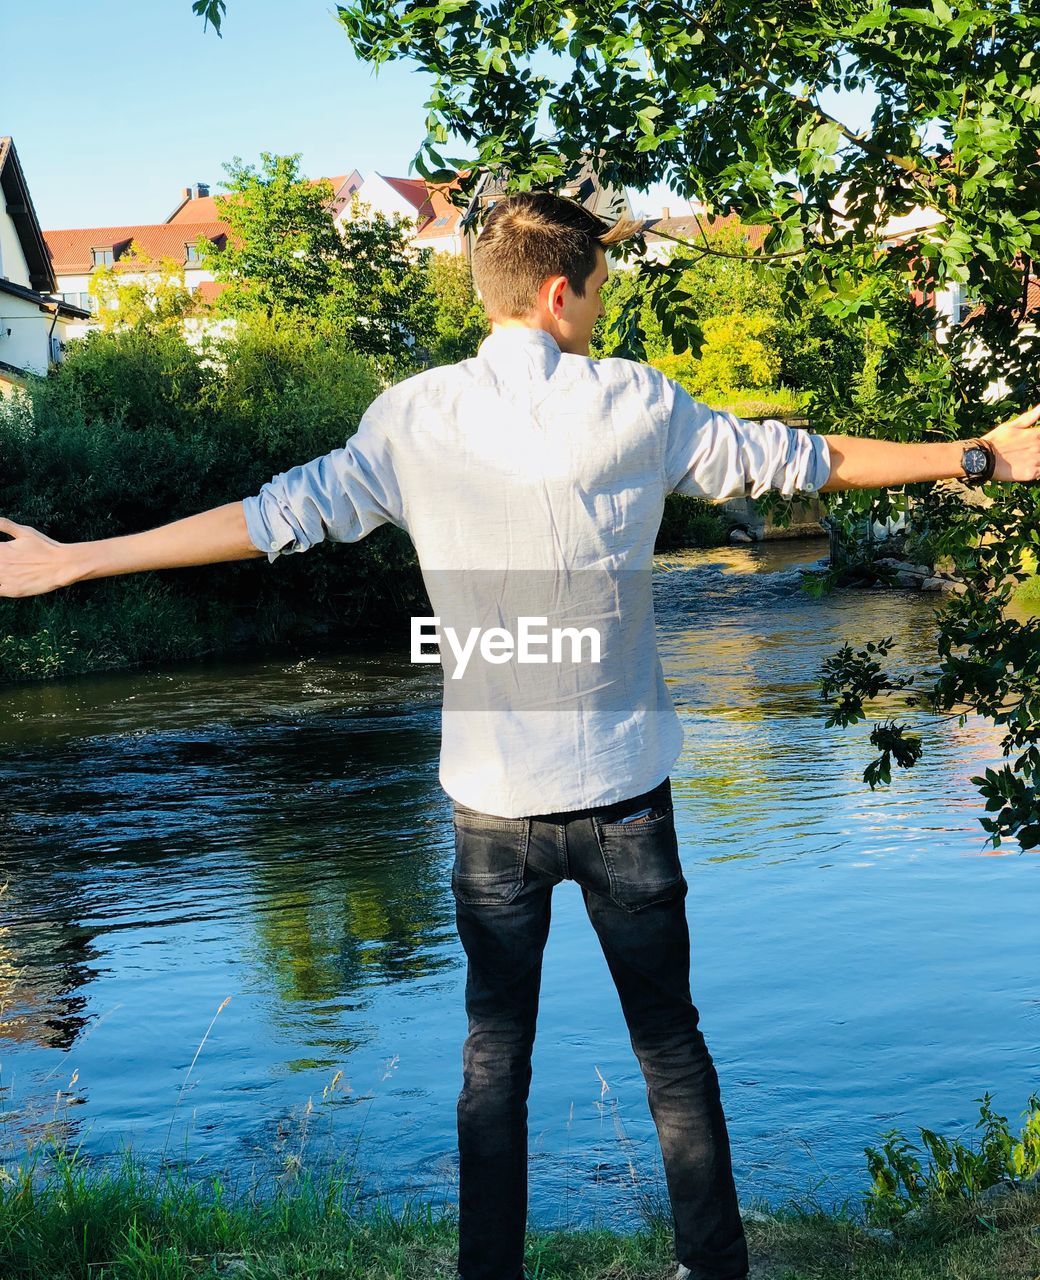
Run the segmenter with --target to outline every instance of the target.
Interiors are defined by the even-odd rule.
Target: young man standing
[[[467,957],[466,1005],[469,1023],[458,1112],[460,1163],[460,1275],[463,1280],[521,1280],[527,1200],[527,1104],[542,958],[553,886],[566,877],[578,882],[619,994],[659,1135],[674,1219],[679,1274],[698,1280],[744,1280],[749,1269],[716,1073],[701,1033],[689,986],[689,938],[668,778],[683,738],[656,653],[649,573],[665,495],[672,490],[713,499],[776,488],[788,494],[942,479],[1036,480],[1040,475],[1039,406],[972,442],[905,444],[796,432],[777,423],[749,424],[703,405],[653,368],[625,360],[590,360],[589,341],[600,314],[610,228],[577,204],[543,193],[507,198],[494,208],[477,242],[472,270],[493,329],[475,358],[415,376],[378,396],[346,446],[272,479],[259,494],[143,533],[87,543],[65,544],[0,517],[0,597],[25,597],[102,576],[303,551],[324,539],[354,542],[387,521],[405,528],[413,539],[434,605],[464,596],[480,617],[500,618],[508,575],[533,575],[565,615],[611,619],[613,640],[585,680],[561,665],[539,665],[532,683],[513,676],[477,685],[491,701],[445,700],[440,780],[454,803],[456,857],[452,875],[459,932]]]

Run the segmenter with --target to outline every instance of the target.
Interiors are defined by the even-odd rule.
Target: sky
[[[262,151],[302,154],[301,171],[311,178],[359,171],[406,177],[423,135],[428,78],[404,62],[374,70],[356,60],[327,0],[230,0],[221,38],[204,28],[185,0],[0,0],[0,133],[14,140],[43,229],[161,223],[179,203],[181,188],[201,182],[218,189],[224,177],[223,163],[236,156],[255,164]],[[688,204],[661,188],[633,199],[636,215],[686,211]],[[863,118],[862,104],[853,103],[842,113],[851,124]]]

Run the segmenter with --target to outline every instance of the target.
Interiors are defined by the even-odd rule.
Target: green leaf
[[[226,0],[193,0],[192,9],[195,14],[203,18],[204,31],[208,26],[212,26],[217,35],[221,36],[221,24],[226,11]]]

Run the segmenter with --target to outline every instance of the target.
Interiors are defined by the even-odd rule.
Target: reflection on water
[[[10,1159],[41,1133],[58,1131],[101,1157],[128,1142],[154,1157],[165,1151],[172,1116],[176,1123],[168,1157],[239,1169],[359,1152],[371,1190],[451,1199],[464,977],[448,880],[452,850],[448,804],[438,786],[439,676],[410,664],[404,634],[373,650],[287,662],[225,664],[4,691],[0,711],[0,1060],[0,1153]],[[953,1128],[973,1120],[972,1100],[987,1088],[1013,1113],[1035,1084],[1040,993],[1023,947],[1021,921],[1037,918],[1037,859],[1017,854],[984,860],[971,776],[997,757],[996,737],[982,724],[925,726],[926,762],[884,793],[863,788],[869,728],[826,730],[815,682],[822,660],[840,644],[892,635],[907,666],[928,661],[932,601],[895,592],[844,592],[817,602],[801,592],[798,567],[822,553],[814,543],[679,554],[665,558],[654,584],[665,673],[686,725],[686,751],[672,775],[695,947],[694,987],[723,1081],[742,1192],[780,1198],[817,1186],[825,1199],[862,1188],[862,1146],[893,1125]],[[652,1124],[615,995],[573,885],[555,893],[531,1101],[532,1209],[541,1221],[628,1221],[657,1174]],[[211,1020],[228,996],[192,1072],[187,1071]]]

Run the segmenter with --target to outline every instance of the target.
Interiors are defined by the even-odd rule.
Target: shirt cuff
[[[751,483],[749,496],[754,499],[760,497],[770,489],[777,489],[786,499],[801,493],[814,493],[826,482],[830,472],[829,450],[824,438],[803,429],[793,428],[773,419],[768,419],[762,425],[786,436],[787,446],[779,466],[771,477],[767,472],[760,472],[758,478]]]
[[[256,548],[267,553],[269,563],[273,563],[287,545],[284,539],[280,540],[273,532],[263,512],[263,503],[260,495],[243,498],[243,507],[248,536]]]
[[[811,451],[806,468],[804,482],[801,487],[807,492],[816,492],[826,483],[830,476],[831,464],[829,447],[824,437],[810,432],[805,432],[811,447]]]

